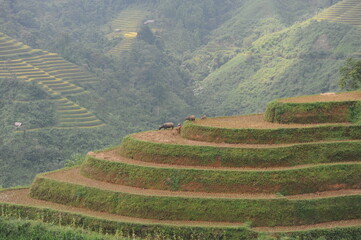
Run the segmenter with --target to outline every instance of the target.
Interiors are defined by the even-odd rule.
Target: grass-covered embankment
[[[357,240],[361,233],[361,228],[358,226],[346,226],[329,229],[320,227],[317,229],[310,227],[311,230],[300,230],[276,232],[260,232],[244,227],[226,227],[196,226],[192,226],[165,224],[156,224],[110,220],[81,214],[46,208],[5,203],[0,203],[0,236],[5,239],[28,239],[31,235],[35,239],[52,239],[56,238],[63,239],[132,239],[136,238],[149,239],[180,239],[178,240],[202,239],[253,240],[272,235],[276,239],[281,239],[287,235],[287,239],[294,240],[301,238],[305,240],[312,240],[322,237],[335,240],[352,239]]]
[[[250,148],[196,145],[172,144],[160,143],[142,140],[138,139],[136,134],[125,136],[120,147],[113,149],[120,155],[129,158],[141,161],[158,163],[182,165],[193,166],[208,166],[231,167],[264,167],[293,166],[305,164],[313,164],[339,162],[346,161],[350,162],[355,161],[361,161],[361,142],[338,142],[320,143],[298,144],[288,146],[278,147]]]
[[[80,229],[76,229],[68,227],[55,226],[51,224],[48,224],[38,221],[25,220],[9,218],[0,217],[0,239],[13,240],[45,239],[49,239],[84,240],[98,240],[102,239],[107,240],[115,240],[115,237],[106,236],[100,233],[91,233]],[[122,240],[127,240],[131,238],[116,238]],[[19,212],[21,207],[16,210]]]
[[[320,198],[305,200],[288,200],[284,198],[270,199],[237,199],[215,198],[172,197],[160,196],[151,196],[125,193],[84,186],[50,179],[43,176],[38,176],[34,182],[31,189],[31,197],[38,199],[84,208],[127,216],[145,218],[164,220],[183,220],[206,221],[241,222],[251,221],[254,226],[289,226],[327,222],[361,218],[361,213],[359,210],[361,206],[361,195],[352,195],[337,197]]]
[[[252,239],[257,239],[258,233],[252,231],[244,227],[229,227],[185,226],[180,226],[168,224],[146,224],[131,222],[125,222],[113,220],[109,220],[70,212],[66,212],[47,208],[42,208],[4,203],[0,203],[1,212],[0,213],[0,237],[4,234],[7,238],[0,239],[33,239],[28,237],[33,235],[35,239],[125,239],[123,240],[136,238],[147,239],[170,239],[174,237],[181,239],[241,239],[247,240]],[[52,225],[45,225],[37,222],[33,223],[26,220],[32,220],[39,221]],[[20,220],[11,220],[11,218],[15,218]],[[67,226],[72,228],[62,228]],[[90,231],[91,233],[84,231]]]
[[[361,125],[350,125],[332,124],[324,126],[319,126],[299,128],[282,128],[266,129],[244,128],[226,128],[206,126],[198,125],[187,120],[183,125],[181,133],[182,137],[189,139],[201,141],[212,142],[238,143],[259,144],[271,144],[292,143],[313,142],[327,140],[350,140],[361,139]]]
[[[359,101],[326,102],[295,103],[284,102],[278,100],[268,103],[265,115],[265,119],[270,122],[287,123],[326,123],[349,122],[359,122],[361,119],[361,102]]]
[[[82,166],[82,174],[88,178],[135,187],[151,189],[182,191],[207,192],[240,193],[280,193],[284,195],[290,195],[342,189],[361,189],[361,164],[357,163],[342,163],[326,165],[309,166],[300,168],[295,168],[280,170],[219,170],[193,169],[135,165],[118,161],[110,161],[88,157],[86,161]]]

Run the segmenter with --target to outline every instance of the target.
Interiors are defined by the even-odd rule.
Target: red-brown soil
[[[204,146],[227,147],[252,148],[270,148],[283,147],[295,145],[306,144],[313,144],[330,142],[357,142],[361,140],[350,140],[328,141],[323,141],[308,143],[303,143],[281,144],[239,144],[221,143],[207,142],[191,140],[183,138],[178,134],[176,130],[157,130],[155,131],[150,131],[133,134],[132,137],[142,140],[151,142],[162,143],[172,144],[191,145]]]
[[[265,120],[263,114],[254,114],[250,115],[235,116],[225,117],[221,117],[202,119],[197,119],[194,124],[205,126],[217,127],[224,128],[234,128],[267,129],[290,128],[302,128],[322,126],[333,125],[353,125],[350,123],[336,123],[338,124],[331,123],[327,123],[305,124],[295,124],[297,123],[284,124],[269,122]]]
[[[280,99],[279,102],[297,103],[318,102],[324,102],[345,101],[361,101],[361,91],[355,91],[351,92],[347,92],[332,94],[326,94],[328,93],[321,95],[322,94],[317,95],[303,96],[290,98]]]

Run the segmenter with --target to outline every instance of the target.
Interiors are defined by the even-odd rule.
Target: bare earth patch
[[[352,91],[354,92],[334,93],[336,94],[330,93],[325,93],[317,95],[303,96],[290,98],[280,99],[279,102],[297,103],[318,102],[323,102],[344,101],[361,101],[361,91]]]
[[[322,126],[326,126],[330,125],[334,126],[341,125],[353,125],[350,123],[339,123],[335,124],[329,123],[305,124],[298,124],[294,123],[288,124],[273,123],[265,120],[263,114],[254,114],[250,115],[235,116],[225,117],[221,117],[202,119],[204,120],[197,119],[194,124],[205,126],[217,127],[222,128],[235,128],[258,129],[267,129],[290,128],[302,128]]]
[[[177,130],[156,130],[154,131],[150,131],[133,134],[132,137],[140,140],[158,143],[174,144],[189,145],[203,146],[226,147],[251,148],[271,148],[284,147],[303,144],[331,143],[332,142],[358,142],[361,140],[350,140],[328,141],[321,141],[309,143],[305,143],[277,144],[239,144],[221,143],[207,142],[191,140],[183,138],[177,133]]]

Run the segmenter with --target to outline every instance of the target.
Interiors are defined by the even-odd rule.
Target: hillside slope
[[[3,130],[2,136],[10,136],[2,147],[2,162],[12,159],[3,168],[6,173],[15,165],[23,170],[33,162],[46,162],[48,157],[57,163],[52,166],[61,166],[73,151],[83,153],[97,146],[116,144],[127,133],[156,128],[164,121],[181,122],[188,114],[226,115],[263,111],[266,101],[279,97],[307,94],[338,89],[336,84],[338,66],[359,47],[359,33],[350,26],[333,23],[306,20],[338,1],[315,0],[302,1],[276,0],[232,0],[226,1],[210,0],[197,2],[176,0],[168,1],[105,1],[97,0],[93,2],[29,0],[25,2],[1,1],[0,29],[18,42],[4,42],[0,49],[6,61],[12,55],[6,55],[13,50],[26,52],[27,61],[9,61],[13,66],[1,65],[1,76],[8,78],[0,83],[14,96],[25,95],[10,101],[2,101]],[[129,23],[134,30],[145,12],[138,14],[134,9],[145,9],[156,22],[157,31],[147,31],[148,37],[132,35],[132,45],[119,55],[107,54],[119,43],[119,39],[108,39],[105,35],[116,30],[114,24],[128,12],[134,21],[119,21],[124,28]],[[23,139],[12,126],[21,118],[32,124],[23,125],[32,129],[47,128],[39,133],[34,131]],[[21,184],[21,179],[9,173],[0,184],[7,186]],[[23,140],[21,146],[32,146],[29,150],[18,153],[18,146],[12,144]],[[40,96],[31,95],[37,83],[43,82]],[[55,127],[68,128],[74,126],[76,131],[56,129]],[[47,169],[41,164],[32,164],[39,169]],[[37,156],[37,149],[49,149]],[[52,93],[61,94],[54,100]],[[11,81],[17,73],[17,81]],[[53,150],[56,157],[50,156]],[[68,62],[59,61],[61,57]],[[85,128],[93,125],[95,129]],[[83,136],[75,137],[77,132]]]
[[[348,56],[349,57],[361,47],[359,40],[361,33],[349,26],[324,22],[308,21],[293,26],[285,30],[261,38],[253,42],[252,47],[247,54],[238,54],[231,60],[199,82],[196,91],[206,113],[215,113],[219,115],[230,115],[240,113],[262,112],[264,103],[276,97],[286,97],[332,91],[338,90],[338,70]]]
[[[276,100],[268,105],[265,115],[249,115],[200,119],[184,122],[182,129],[155,130],[128,135],[121,144],[110,149],[89,153],[85,161],[77,166],[37,175],[30,188],[0,190],[0,216],[24,218],[65,226],[77,227],[107,235],[149,239],[211,239],[243,240],[268,239],[298,239],[310,236],[314,239],[357,239],[361,230],[360,200],[361,196],[361,146],[361,124],[353,122],[353,117],[361,118],[361,92],[318,95]]]
[[[209,115],[229,115],[243,113],[261,112],[265,103],[273,98],[309,94],[328,91],[333,91],[337,89],[338,69],[348,57],[354,56],[361,47],[359,42],[360,32],[351,26],[332,22],[320,22],[309,19],[317,14],[321,7],[326,7],[325,3],[315,1],[311,4],[304,2],[308,7],[304,6],[296,8],[303,4],[297,1],[287,9],[284,4],[259,1],[255,1],[239,9],[230,20],[226,22],[213,31],[211,41],[204,47],[192,53],[183,63],[184,68],[190,72],[195,83],[194,91],[200,102],[203,112]],[[352,9],[354,5],[347,5],[348,9]],[[345,0],[335,5],[340,4],[349,0]],[[289,14],[293,11],[297,14]],[[303,9],[297,12],[296,9]]]

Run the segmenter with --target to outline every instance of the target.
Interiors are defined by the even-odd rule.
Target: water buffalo
[[[186,117],[185,120],[194,121],[195,121],[195,117],[196,119],[195,115],[190,115]]]
[[[172,122],[165,122],[167,123],[163,123],[159,128],[160,131],[163,127],[165,129],[170,128],[174,129],[174,123]]]

